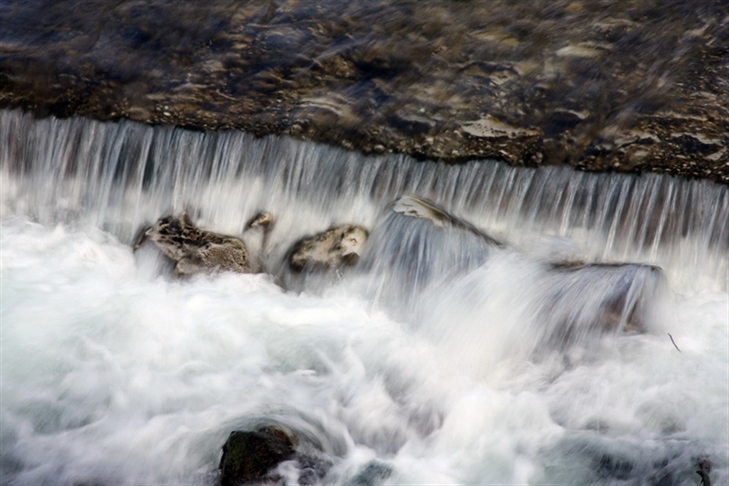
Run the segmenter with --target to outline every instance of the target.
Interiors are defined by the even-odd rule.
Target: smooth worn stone
[[[248,251],[244,242],[237,238],[201,229],[194,225],[185,211],[180,217],[170,216],[161,219],[143,233],[134,248],[139,249],[149,239],[164,255],[175,263],[174,271],[177,276],[185,276],[201,273],[210,273],[228,271],[239,273],[249,273],[253,271]]]
[[[368,237],[368,232],[360,226],[347,224],[334,227],[310,237],[302,238],[292,248],[289,254],[288,260],[290,268],[296,272],[300,272],[305,269],[329,269],[355,265],[358,261]]]

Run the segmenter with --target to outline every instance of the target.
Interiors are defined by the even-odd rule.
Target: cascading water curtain
[[[384,207],[402,193],[427,197],[479,227],[521,245],[539,235],[568,236],[598,261],[638,261],[657,264],[688,278],[708,275],[720,285],[725,285],[729,247],[729,192],[726,187],[705,181],[691,181],[665,176],[580,173],[564,168],[523,169],[487,161],[454,166],[416,162],[404,156],[366,157],[356,153],[278,137],[257,138],[243,133],[200,133],[167,127],[147,127],[132,122],[102,123],[79,118],[37,120],[18,111],[0,113],[0,135],[6,142],[0,150],[4,182],[3,214],[28,213],[41,222],[84,221],[109,230],[128,243],[139,228],[165,214],[192,208],[217,228],[238,232],[256,208],[272,210],[280,220],[273,235],[293,239],[316,228],[302,212],[314,219],[325,218],[327,223],[348,220],[371,226]]]
[[[516,168],[488,160],[453,166],[392,155],[374,157],[282,137],[257,138],[241,132],[205,133],[127,122],[104,123],[80,118],[40,120],[18,111],[0,111],[0,483],[12,485],[220,485],[222,448],[231,433],[272,426],[295,437],[295,451],[260,480],[289,485],[392,484],[507,484],[698,485],[698,461],[710,461],[713,484],[729,483],[729,294],[729,192],[726,186],[659,175],[591,174],[560,167]],[[131,245],[140,229],[184,210],[200,228],[241,238],[269,270],[263,274],[207,273],[179,279],[168,273],[154,247],[134,252]],[[311,274],[291,272],[285,263],[294,242],[342,224],[360,225],[370,233],[357,266]],[[266,245],[243,227],[260,210],[270,212],[274,221]]]

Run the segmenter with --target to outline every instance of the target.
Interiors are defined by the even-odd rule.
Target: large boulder
[[[530,257],[517,252],[468,222],[451,214],[431,201],[415,196],[403,196],[393,202],[375,227],[358,269],[367,278],[370,293],[400,318],[417,320],[428,316],[418,314],[432,292],[438,293],[455,285],[473,271],[490,261],[497,263],[497,271],[506,271],[506,264],[520,281],[520,285],[502,289],[519,303],[513,312],[526,312],[525,319],[531,327],[528,332],[537,349],[564,349],[575,344],[594,341],[599,336],[629,332],[644,332],[651,329],[665,280],[664,272],[656,266],[637,263],[587,263],[574,251],[552,255]],[[481,294],[477,285],[475,293],[481,301],[504,298],[507,294],[491,295],[495,288]],[[489,273],[492,267],[484,267]]]

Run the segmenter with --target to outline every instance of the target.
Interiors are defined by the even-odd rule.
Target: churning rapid
[[[272,424],[297,436],[299,459],[282,462],[275,473],[282,484],[512,484],[697,485],[699,461],[710,460],[712,484],[729,483],[729,190],[713,183],[658,176],[578,173],[565,168],[519,169],[488,161],[451,166],[391,155],[374,157],[279,137],[258,138],[242,133],[204,133],[125,122],[103,123],[78,118],[37,120],[21,112],[0,112],[2,390],[0,469],[3,485],[217,484],[221,449],[231,431]],[[199,273],[180,279],[153,246],[133,251],[136,235],[162,217],[184,213],[200,228],[241,239],[264,273]],[[368,236],[356,264],[331,270],[291,269],[288,261],[295,243],[343,223],[363,228]],[[274,217],[267,233],[244,231],[247,222],[263,210]]]

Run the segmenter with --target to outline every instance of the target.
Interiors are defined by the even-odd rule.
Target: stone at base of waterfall
[[[248,484],[287,484],[285,478],[293,469],[301,486],[319,484],[330,468],[331,462],[317,455],[319,451],[311,455],[301,452],[297,437],[277,426],[264,426],[251,431],[232,431],[222,449],[222,455],[219,466],[220,472],[220,486],[234,486]]]
[[[465,274],[484,264],[493,253],[505,247],[502,243],[491,237],[470,223],[451,214],[431,201],[417,196],[405,195],[392,202],[374,227],[361,261],[357,270],[369,273],[390,290],[384,292],[396,298],[397,306],[412,298],[429,285],[442,285],[452,279]]]
[[[454,216],[427,199],[411,195],[404,195],[393,202],[391,206],[393,212],[401,214],[409,217],[428,220],[437,228],[452,228],[468,232],[495,247],[503,247],[503,244],[480,230],[470,223]]]
[[[291,269],[297,272],[301,272],[305,269],[330,269],[355,265],[358,261],[369,235],[366,229],[359,226],[348,224],[334,227],[310,237],[303,238],[295,244],[289,254],[288,262]]]
[[[252,266],[247,248],[244,242],[238,238],[201,229],[194,225],[185,211],[180,217],[170,216],[159,219],[155,224],[142,233],[135,246],[135,250],[140,248],[146,241],[150,241],[168,258],[175,263],[174,273],[179,276],[187,276],[199,273],[213,273],[227,271],[239,273],[250,273],[254,271]]]
[[[551,270],[545,283],[546,293],[537,300],[542,303],[538,314],[543,322],[552,323],[555,336],[560,340],[560,344],[565,344],[593,334],[604,334],[620,332],[644,332],[650,328],[650,324],[659,295],[665,283],[665,276],[661,268],[652,265],[633,263],[599,263],[587,264],[578,262],[551,263]]]
[[[235,431],[231,433],[223,447],[223,452],[219,466],[221,471],[220,482],[221,486],[234,486],[256,482],[264,482],[271,471],[281,463],[294,457],[295,453],[293,439],[284,431],[278,427],[268,426],[252,431]],[[275,477],[269,476],[269,481],[275,481]]]

